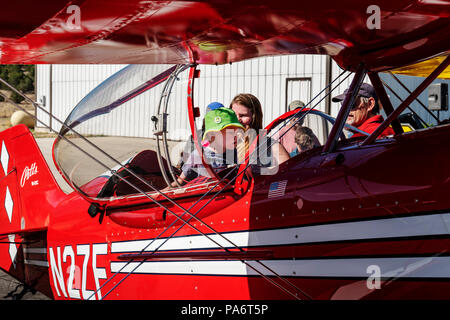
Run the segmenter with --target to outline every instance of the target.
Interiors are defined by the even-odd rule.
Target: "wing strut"
[[[356,99],[361,85],[367,72],[365,66],[361,63],[358,68],[349,88],[346,96],[343,102],[343,104],[337,116],[335,125],[333,126],[325,145],[323,148],[323,152],[326,153],[333,152],[335,146],[339,136],[346,122],[346,120],[354,103]]]
[[[381,132],[386,129],[389,124],[395,119],[405,110],[407,106],[419,96],[423,90],[429,86],[450,63],[450,55],[425,79],[424,79],[420,85],[401,103],[399,107],[386,118],[383,123],[381,123],[373,133],[362,142],[361,146],[367,145],[372,143],[378,137]]]
[[[378,73],[373,72],[369,72],[369,77],[379,98],[379,103],[381,103],[383,109],[385,110],[386,114],[388,114],[392,113],[394,109],[388,96],[385,89],[384,88]],[[392,124],[395,134],[399,134],[403,133],[403,129],[398,119],[395,119]]]
[[[438,117],[425,106],[421,100],[416,97],[416,99],[415,99],[423,108],[425,110],[436,120],[438,125],[441,123]],[[401,85],[403,89],[409,93],[407,94],[411,94],[411,91],[399,80],[397,76],[391,72],[389,72],[389,73],[394,80]],[[408,108],[410,108],[409,105]]]
[[[391,88],[385,81],[381,79],[381,81],[386,88],[394,95],[395,95],[397,99],[401,102],[405,101],[396,93],[396,91]],[[426,122],[409,106],[407,106],[407,109],[412,113],[418,118],[419,118],[421,122],[425,125],[426,125]],[[418,101],[420,101],[419,99]]]

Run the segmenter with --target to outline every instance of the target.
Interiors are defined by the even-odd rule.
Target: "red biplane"
[[[427,86],[439,76],[449,77],[450,10],[447,0],[386,0],[298,1],[138,1],[64,0],[41,3],[38,8],[33,1],[22,0],[2,6],[0,34],[0,63],[132,63],[85,96],[64,122],[53,147],[55,164],[75,192],[67,195],[59,188],[30,131],[21,124],[0,133],[1,148],[0,193],[4,207],[0,211],[0,268],[27,285],[54,299],[443,299],[450,298],[450,166],[445,163],[450,157],[450,124],[442,119],[407,132],[401,126],[400,116]],[[166,118],[175,114],[169,111],[171,90],[185,90],[187,110],[177,109],[178,114],[187,111],[195,148],[201,153],[197,124],[200,115],[192,99],[198,64],[225,64],[263,56],[287,54],[329,54],[343,69],[355,74],[336,119],[314,109],[316,102],[282,115],[266,127],[268,136],[291,124],[290,120],[313,118],[321,124],[320,145],[282,162],[274,174],[264,175],[252,170],[249,157],[260,145],[252,143],[244,162],[217,173],[211,170],[208,179],[168,189],[180,173],[170,156],[171,143]],[[78,134],[86,123],[108,124],[108,117],[138,100],[143,95],[152,95],[155,104],[146,107],[153,148],[138,150],[132,144],[113,154],[99,138]],[[370,77],[387,117],[374,132],[366,133],[345,123],[366,74]],[[395,109],[378,73],[390,71],[407,73],[420,71],[425,80]],[[379,138],[389,125],[396,134]],[[337,84],[339,77],[324,89],[328,95]],[[358,137],[350,137],[347,132],[359,132]]]

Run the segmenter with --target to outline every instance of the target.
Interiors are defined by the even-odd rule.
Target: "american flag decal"
[[[273,198],[280,197],[285,195],[285,191],[288,180],[282,180],[284,181],[280,181],[271,183],[269,187],[268,198]]]

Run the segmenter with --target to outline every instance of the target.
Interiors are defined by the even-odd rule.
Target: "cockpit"
[[[94,202],[112,202],[125,198],[129,201],[150,195],[161,198],[160,189],[175,198],[204,192],[219,184],[232,188],[234,183],[227,184],[228,177],[232,177],[231,171],[241,164],[230,165],[228,169],[216,172],[201,158],[206,172],[203,177],[183,186],[178,182],[183,164],[194,151],[204,154],[201,132],[203,118],[200,109],[194,106],[193,95],[194,81],[198,74],[195,66],[183,65],[170,66],[164,65],[129,65],[103,82],[78,103],[65,121],[54,146],[54,155],[55,161],[66,180],[87,199]],[[286,113],[268,125],[264,133],[271,137],[276,141],[280,141],[282,129],[292,129],[291,124],[300,121],[305,126],[313,126],[315,130],[315,148],[323,146],[335,120],[330,116],[316,110],[306,108],[300,112],[295,111]],[[348,138],[350,132],[360,132],[363,136],[368,134],[347,125],[341,134],[340,141]],[[140,125],[130,122],[137,118],[130,114],[137,114]],[[252,148],[268,148],[264,144]],[[187,95],[187,99],[176,98]]]

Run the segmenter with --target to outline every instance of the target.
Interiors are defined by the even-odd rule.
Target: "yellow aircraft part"
[[[414,130],[411,125],[407,124],[402,124],[403,131],[405,132],[409,132]]]
[[[426,77],[445,59],[447,55],[441,55],[412,65],[395,69],[390,71],[393,73],[412,76],[422,77]],[[437,78],[444,79],[450,79],[450,66],[448,66]]]
[[[401,125],[404,133],[409,132],[414,130],[414,128],[409,124],[402,123]],[[392,126],[393,125],[389,125],[390,128],[393,129]]]

